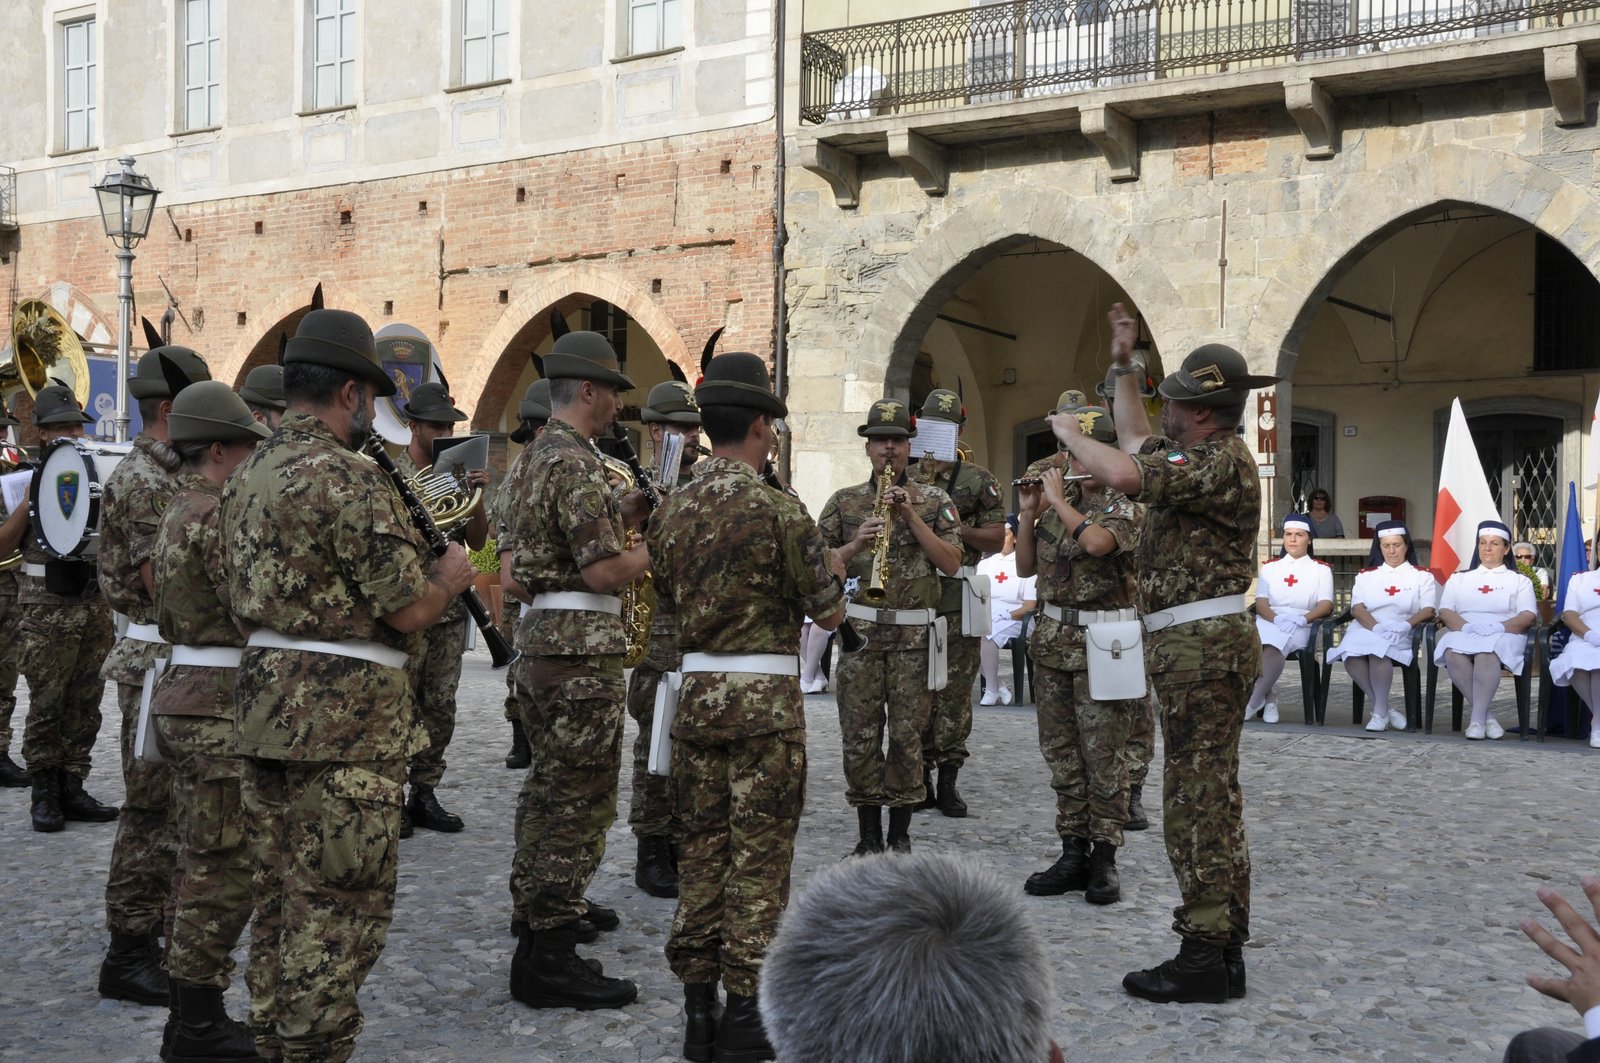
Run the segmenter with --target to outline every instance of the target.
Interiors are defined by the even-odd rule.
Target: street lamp
[[[123,157],[118,160],[120,169],[111,169],[94,189],[98,197],[105,233],[118,248],[119,276],[119,325],[115,441],[127,442],[129,425],[128,386],[131,338],[133,247],[147,235],[158,191],[148,178],[134,171],[134,158]]]

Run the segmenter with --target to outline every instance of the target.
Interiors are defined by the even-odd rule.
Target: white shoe
[[[1403,731],[1407,729],[1408,723],[1405,711],[1391,708],[1388,713],[1388,721],[1391,729]]]
[[[1010,705],[1013,700],[1013,693],[1009,688],[1002,684],[999,688],[999,702],[1003,705]]]
[[[1263,722],[1269,724],[1274,724],[1279,722],[1279,712],[1277,702],[1267,702],[1264,707],[1262,715]]]
[[[1365,728],[1366,731],[1373,732],[1384,732],[1388,727],[1388,723],[1386,715],[1374,712]]]
[[[984,706],[992,706],[997,704],[999,700],[997,692],[992,689],[986,689],[980,699],[979,705]]]
[[[1487,722],[1484,729],[1485,737],[1491,740],[1497,740],[1503,737],[1505,733],[1503,726],[1494,718],[1490,717]]]
[[[1256,717],[1262,710],[1263,706],[1258,705],[1252,709],[1247,703],[1244,716],[1245,721],[1248,722]]]
[[[1485,736],[1485,728],[1483,724],[1475,723],[1470,723],[1465,730],[1465,738],[1469,740],[1482,740]]]
[[[808,682],[802,681],[802,692],[805,694],[816,694],[826,691],[826,681],[820,678]]]
[[[1596,726],[1592,725],[1589,741],[1590,748],[1600,749],[1600,726]]]

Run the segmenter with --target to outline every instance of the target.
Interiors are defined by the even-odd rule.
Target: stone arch
[[[643,291],[610,270],[575,262],[539,275],[514,296],[464,367],[457,397],[472,415],[474,428],[488,427],[509,398],[508,394],[523,371],[528,349],[511,350],[514,340],[551,307],[570,302],[578,293],[619,307],[653,338],[666,359],[682,368],[691,379],[699,371],[676,325],[663,309]],[[535,325],[534,343],[548,334],[548,324]]]
[[[236,388],[242,385],[251,367],[276,361],[278,331],[291,331],[310,308],[311,295],[318,285],[322,285],[324,307],[345,310],[359,314],[376,331],[381,322],[365,299],[343,284],[321,277],[309,276],[282,287],[264,306],[253,312],[268,325],[253,340],[239,339],[229,353],[226,364],[210,364],[216,379],[232,379]],[[200,345],[199,350],[211,363],[218,353]]]

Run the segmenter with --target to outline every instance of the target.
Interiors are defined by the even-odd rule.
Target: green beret
[[[641,411],[641,421],[648,423],[669,423],[690,426],[699,426],[701,422],[700,412],[693,392],[687,383],[675,380],[669,380],[656,385],[651,389],[645,405]]]
[[[406,402],[406,416],[408,420],[436,423],[452,423],[468,420],[468,415],[455,407],[443,384],[435,382],[428,382],[417,386],[411,392]]]
[[[907,404],[886,398],[875,401],[869,409],[866,423],[858,427],[858,435],[865,437],[898,436],[908,438],[916,436],[916,424]]]
[[[551,401],[551,389],[549,380],[540,378],[529,385],[519,405],[518,416],[520,420],[538,421],[543,422],[552,418]]]
[[[240,397],[248,403],[280,410],[287,408],[282,385],[282,367],[277,365],[263,365],[251,370],[239,392]]]
[[[766,363],[758,356],[749,352],[729,352],[712,358],[695,392],[695,399],[702,406],[729,406],[755,409],[763,414],[775,417],[785,417],[789,413],[786,404],[773,392]]]
[[[632,380],[621,372],[621,365],[611,344],[601,334],[591,331],[567,332],[556,341],[551,352],[543,358],[544,376],[550,379],[576,379],[589,380],[627,390],[635,386]]]
[[[319,365],[345,372],[375,385],[379,396],[393,396],[399,389],[380,364],[372,331],[362,317],[348,311],[321,309],[311,311],[303,318],[294,336],[286,346],[283,360],[285,364],[301,363]]]
[[[186,388],[174,399],[168,422],[169,435],[172,442],[226,442],[266,438],[271,432],[265,425],[255,420],[245,401],[220,381],[203,381]]]
[[[171,389],[163,372],[161,361],[163,356],[185,376],[191,384],[211,378],[208,367],[202,358],[192,349],[176,345],[167,345],[150,350],[139,359],[135,374],[128,380],[128,394],[136,400],[151,398],[173,398]]]
[[[1163,398],[1211,407],[1242,404],[1250,390],[1278,383],[1278,377],[1250,375],[1245,358],[1237,350],[1222,344],[1207,344],[1192,351],[1184,360],[1180,368],[1161,382],[1157,391]]]
[[[72,423],[93,423],[94,419],[81,410],[71,390],[64,385],[52,385],[39,390],[34,398],[33,419],[34,426],[43,426]]]
[[[963,424],[966,418],[964,405],[957,393],[946,389],[935,389],[928,394],[918,414],[920,418]]]

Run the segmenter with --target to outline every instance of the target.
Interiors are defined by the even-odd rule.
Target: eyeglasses
[[[1533,562],[1535,559],[1535,555],[1519,553],[1520,554],[1515,555],[1517,561]]]

